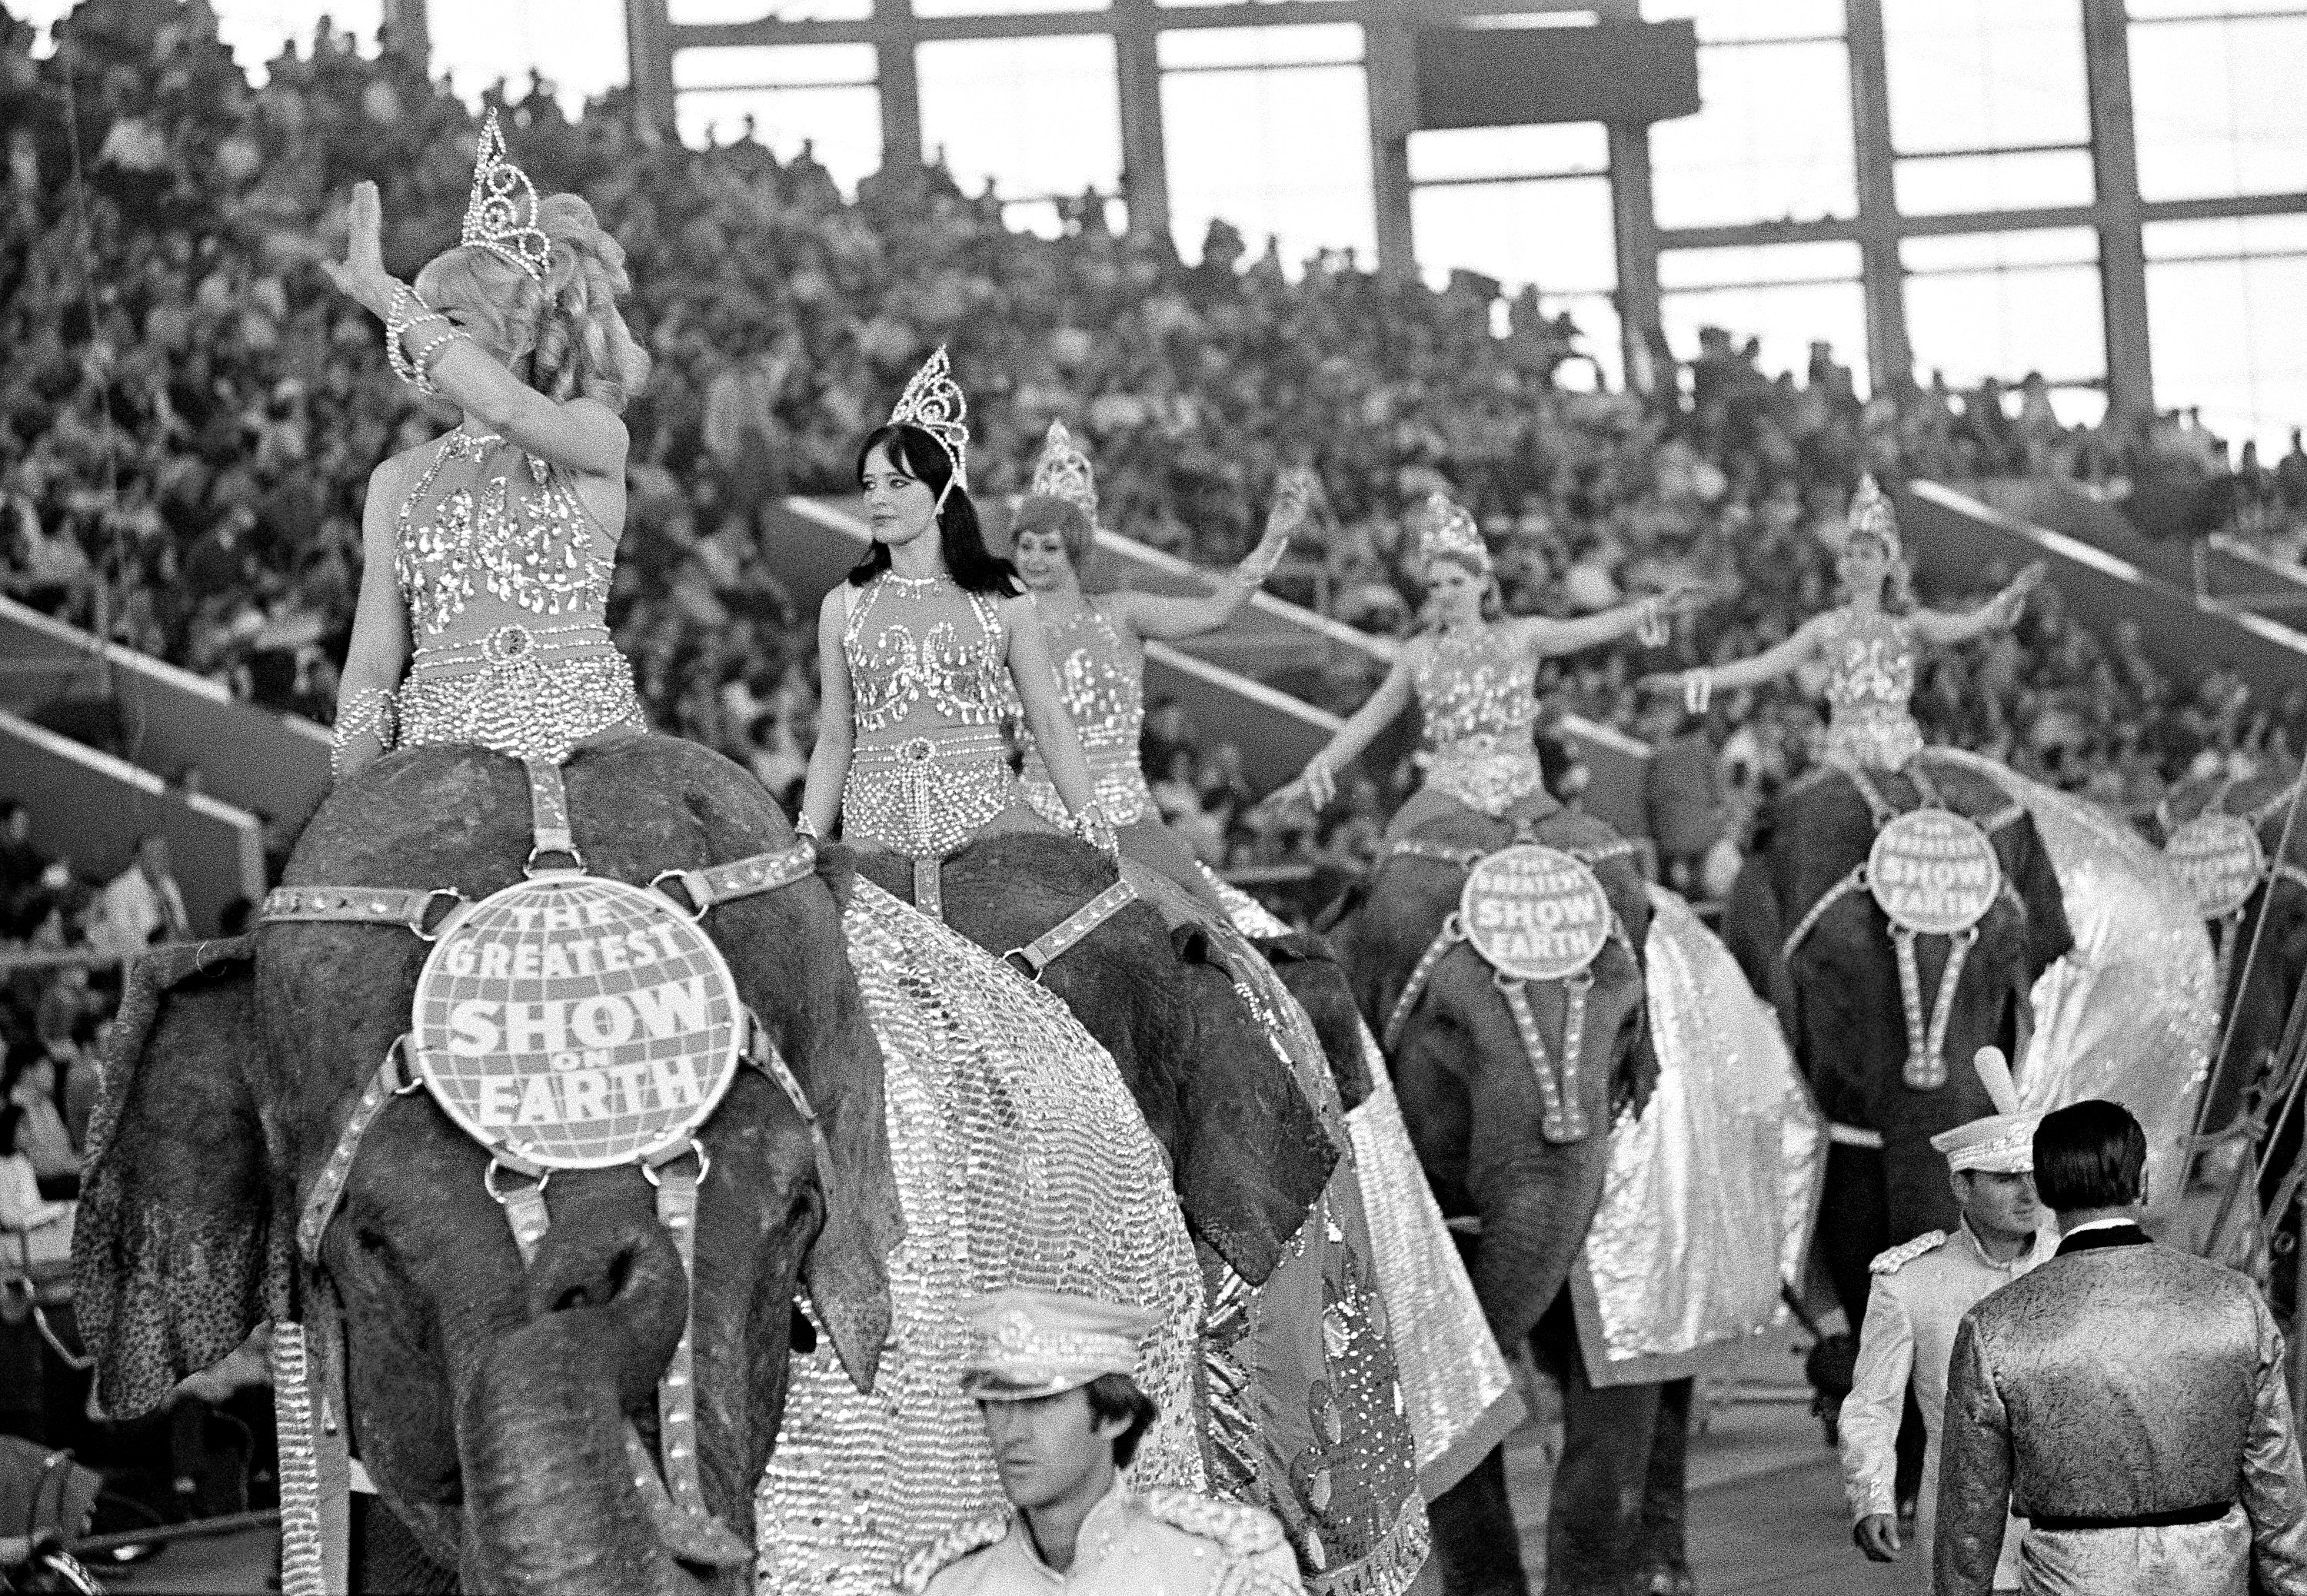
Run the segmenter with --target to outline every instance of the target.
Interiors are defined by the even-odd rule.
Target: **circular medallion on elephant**
[[[1912,933],[1946,935],[1969,930],[1986,916],[2002,887],[2002,868],[1992,843],[1977,824],[1949,809],[1925,807],[1892,818],[1878,833],[1868,860],[1868,881],[1873,896],[1894,926]]]
[[[745,1030],[744,1011],[727,963],[712,940],[660,894],[621,882],[582,875],[522,881],[479,902],[435,945],[417,980],[411,1038],[418,1070],[442,1108],[473,1137],[544,1167],[593,1168],[643,1161],[683,1144],[712,1112],[734,1074]]]
[[[2201,815],[2176,828],[2166,842],[2164,853],[2194,898],[2200,917],[2215,920],[2241,911],[2266,873],[2266,857],[2255,828],[2243,816],[2221,813]]]
[[[1480,858],[1472,867],[1462,893],[1459,914],[1464,932],[1478,953],[1505,976],[1522,980],[1560,980],[1586,969],[1608,939],[1613,919],[1609,901],[1593,869],[1576,857],[1542,845],[1524,844],[1507,848]]]

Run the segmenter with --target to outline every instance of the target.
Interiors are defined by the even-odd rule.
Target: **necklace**
[[[900,575],[893,568],[884,572],[882,579],[899,592],[913,594],[924,593],[951,583],[951,577],[942,573],[925,577],[910,577]]]

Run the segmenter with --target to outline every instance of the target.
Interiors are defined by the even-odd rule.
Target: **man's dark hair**
[[[2126,1206],[2140,1200],[2148,1149],[2145,1133],[2137,1121],[2123,1105],[2094,1098],[2048,1114],[2038,1125],[2033,1139],[2034,1180],[2041,1200],[2055,1213]]]
[[[1126,1375],[1109,1373],[1099,1376],[1084,1387],[1093,1421],[1100,1422],[1128,1419],[1128,1427],[1111,1441],[1116,1468],[1127,1469],[1133,1461],[1144,1435],[1158,1414],[1158,1405]]]

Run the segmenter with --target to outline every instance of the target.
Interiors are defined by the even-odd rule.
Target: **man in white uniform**
[[[1935,1521],[1943,1413],[1955,1333],[1965,1312],[1980,1300],[2052,1256],[2059,1238],[2036,1196],[2032,1180],[2032,1138],[2038,1116],[2020,1114],[2008,1065],[1998,1049],[1982,1048],[1974,1062],[1999,1112],[1933,1137],[1933,1146],[1947,1158],[1962,1221],[1956,1233],[1934,1230],[1876,1256],[1852,1389],[1842,1405],[1840,1430],[1842,1468],[1857,1548],[1872,1561],[1898,1561],[1902,1550],[1895,1493],[1897,1435],[1910,1380],[1927,1437],[1917,1526],[1922,1566],[1929,1568]],[[2020,1525],[2008,1533],[1994,1589],[2017,1591]]]
[[[962,1310],[972,1336],[962,1385],[978,1402],[1010,1507],[916,1553],[896,1583],[899,1592],[942,1596],[1302,1596],[1296,1563],[1278,1523],[1260,1508],[1171,1489],[1134,1494],[1121,1476],[1157,1409],[1132,1380],[1141,1339],[1157,1327],[1156,1316],[1144,1310],[1053,1293],[1010,1288],[973,1301]]]

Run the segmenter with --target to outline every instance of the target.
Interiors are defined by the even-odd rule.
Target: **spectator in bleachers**
[[[91,927],[90,938],[99,947],[124,960],[133,958],[152,943],[190,937],[192,930],[182,892],[173,875],[167,839],[156,831],[139,837],[131,864],[104,887],[100,899],[101,915],[98,925]]]
[[[77,1194],[80,1156],[58,1105],[56,1068],[44,1039],[41,1044],[16,1049],[10,1059],[4,1097],[7,1106],[18,1115],[14,1150],[29,1162],[43,1196],[67,1199]]]

